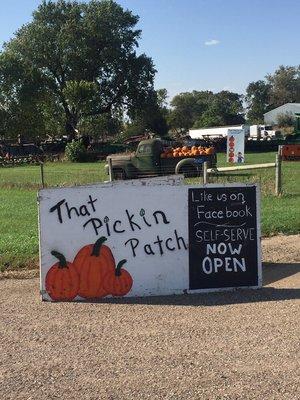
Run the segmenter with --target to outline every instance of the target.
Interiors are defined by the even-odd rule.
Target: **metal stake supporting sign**
[[[113,172],[112,163],[112,159],[110,158],[108,158],[109,174],[109,180],[110,182],[113,181]]]
[[[281,165],[282,158],[281,155],[281,146],[279,146],[278,150],[278,154],[276,154],[276,158],[275,175],[275,193],[278,197],[282,192]]]
[[[44,165],[42,161],[40,164],[40,170],[41,178],[42,188],[43,188],[45,187],[44,182]]]

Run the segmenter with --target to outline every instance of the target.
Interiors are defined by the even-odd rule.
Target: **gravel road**
[[[246,290],[227,293],[131,299],[108,300],[102,303],[42,303],[38,296],[39,283],[37,278],[25,279],[4,279],[0,281],[0,399],[64,400],[135,399],[189,399],[214,400],[221,399],[298,400],[300,396],[299,374],[300,304],[300,235],[263,240],[263,248],[265,264],[263,274],[265,286],[262,290]]]

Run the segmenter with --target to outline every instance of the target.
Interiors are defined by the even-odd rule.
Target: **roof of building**
[[[265,113],[263,114],[266,115],[273,112],[277,110],[279,110],[283,108],[287,108],[287,106],[295,106],[300,108],[300,103],[288,103],[284,104]]]

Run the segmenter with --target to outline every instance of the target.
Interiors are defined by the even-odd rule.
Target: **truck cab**
[[[139,173],[139,175],[158,175],[160,172],[160,154],[162,153],[163,149],[162,141],[159,139],[150,139],[146,140],[140,142],[134,157],[133,156],[132,161],[133,165]]]

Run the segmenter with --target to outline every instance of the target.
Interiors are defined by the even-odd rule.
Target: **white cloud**
[[[206,41],[203,43],[207,46],[210,46],[217,45],[221,42],[220,41],[216,39],[212,39],[207,41]]]

